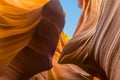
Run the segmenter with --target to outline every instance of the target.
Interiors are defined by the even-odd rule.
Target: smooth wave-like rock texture
[[[82,12],[80,20],[79,20],[77,28],[74,34],[72,39],[68,42],[63,51],[63,53],[60,60],[61,63],[65,63],[69,62],[76,63],[82,63],[83,60],[84,62],[84,60],[88,55],[88,49],[90,45],[91,38],[94,34],[96,29],[96,25],[98,21],[100,12],[100,8],[101,0],[95,0],[97,1],[91,0],[84,0],[83,3],[83,12]]]
[[[85,1],[86,1],[87,6],[92,6],[93,3],[94,7],[91,9],[87,7],[86,6],[83,10],[83,13],[75,33],[72,39],[68,43],[65,47],[62,55],[59,62],[62,63],[71,63],[75,64],[79,66],[86,71],[91,74],[97,76],[101,78],[101,80],[119,80],[120,78],[120,14],[120,0],[102,0],[101,7],[100,6],[99,1],[101,2],[101,0],[84,0]],[[95,11],[90,15],[92,9],[97,11],[99,13],[100,13],[100,17],[98,13],[98,15],[96,19],[94,16],[95,16]],[[87,14],[84,13],[88,12],[87,13]],[[96,7],[95,5],[96,3]],[[100,8],[100,10],[98,9]]]
[[[95,0],[97,1],[91,0],[84,0],[83,3],[83,11],[81,15],[80,20],[79,20],[77,28],[74,34],[72,39],[68,42],[64,49],[62,53],[62,55],[59,61],[61,63],[71,63],[75,64],[79,66],[79,64],[81,68],[83,68],[88,69],[84,63],[87,57],[88,57],[88,53],[92,36],[95,34],[96,26],[99,18],[100,12],[100,10],[101,0]],[[98,73],[93,70],[92,70],[88,72],[93,72],[97,74]]]
[[[39,5],[38,2],[37,4],[38,0],[33,2],[33,0],[25,1],[23,2],[25,3],[18,2],[21,0],[0,0],[0,69],[6,64],[10,62],[16,55],[20,50],[26,46],[31,38],[36,24],[40,21],[41,17],[42,16],[38,16],[41,15],[41,10],[43,6],[47,3],[48,3],[48,0],[39,0]],[[32,9],[35,8],[38,7],[37,9]],[[32,3],[33,4],[28,4],[28,3]],[[31,5],[31,8],[28,7]],[[34,6],[35,5],[37,6]]]
[[[64,32],[62,32],[59,38],[59,42],[56,49],[53,59],[52,64],[53,62],[53,68],[51,70],[45,71],[36,75],[32,78],[29,80],[97,80],[97,78],[95,79],[93,79],[93,76],[92,76],[84,71],[85,70],[80,69],[79,67],[72,64],[58,64],[58,61],[64,47],[68,41],[69,38],[68,37]]]
[[[109,80],[119,80],[120,78],[120,0],[103,0],[102,3],[101,9],[101,13],[97,26],[96,32],[93,38],[93,41],[91,42],[90,53],[89,53],[91,60],[92,58],[94,62],[95,60],[98,65],[99,63],[99,65],[104,71],[108,79]],[[94,64],[93,61],[92,63]],[[98,70],[97,68],[96,70]]]
[[[52,58],[56,49],[60,34],[63,29],[65,20],[64,17],[63,10],[58,0],[52,0],[50,1],[46,0],[47,4],[41,9],[41,4],[44,3],[45,0],[35,0],[42,2],[36,9],[36,7],[31,9],[32,8],[23,8],[23,3],[19,4],[15,1],[21,1],[19,0],[0,0],[0,21],[1,19],[0,26],[0,67],[4,65],[2,64],[8,63],[15,55],[15,57],[11,62],[10,64],[6,65],[6,67],[5,68],[1,70],[0,80],[5,80],[3,79],[8,78],[8,80],[25,80],[31,77],[37,73],[50,69],[52,66]],[[26,4],[26,0],[23,0],[24,4],[25,2]],[[32,0],[28,0],[27,1],[31,1],[35,2]],[[16,24],[17,21],[20,24]],[[38,6],[38,1],[37,4]],[[33,6],[28,6],[31,7]],[[4,11],[7,10],[9,11]],[[21,6],[22,4],[22,8]],[[11,12],[10,10],[11,8]]]

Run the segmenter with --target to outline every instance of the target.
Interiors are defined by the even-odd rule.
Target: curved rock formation
[[[43,6],[41,2],[39,6],[39,7],[32,8],[32,11],[31,8],[24,9],[21,5],[16,2],[15,3],[17,4],[12,4],[18,0],[11,0],[12,1],[13,1],[13,3],[8,3],[6,1],[10,2],[10,0],[6,0],[2,0],[1,2],[0,0],[0,10],[7,7],[12,9],[14,13],[15,10],[17,12],[12,14],[14,15],[5,15],[4,12],[4,10],[1,11],[0,12],[0,20],[2,20],[2,23],[0,22],[1,23],[0,28],[1,28],[0,35],[0,65],[1,63],[0,67],[3,65],[2,62],[8,63],[11,59],[11,63],[6,66],[1,72],[1,74],[0,79],[3,80],[6,78],[13,80],[25,80],[29,78],[35,74],[51,68],[52,66],[52,58],[53,56],[58,42],[59,36],[63,28],[64,24],[64,17],[63,10],[58,0],[52,0],[43,7],[41,12],[41,6]],[[3,22],[7,19],[2,19],[5,17],[4,16],[11,19],[10,21],[11,25],[11,26],[7,23],[5,23]],[[15,21],[19,20],[19,24],[14,24],[11,20],[15,20]],[[35,0],[38,1],[44,2],[46,0]],[[4,23],[4,26],[1,26],[3,23]],[[23,3],[27,1],[24,0],[23,2]],[[14,26],[12,28],[12,25],[16,25]],[[13,57],[15,57],[13,60],[12,59]],[[5,4],[6,6],[6,7],[4,6]],[[2,15],[1,13],[3,11]],[[28,12],[28,13],[25,12],[29,11]],[[28,6],[31,7],[33,6]],[[31,27],[26,27],[29,26]],[[13,32],[8,32],[11,31]],[[6,56],[8,57],[4,57],[5,56]],[[32,1],[34,0],[30,0]]]
[[[83,10],[80,20],[79,20],[77,28],[74,34],[72,39],[68,42],[63,51],[63,53],[59,61],[61,63],[71,63],[75,64],[79,66],[79,64],[81,68],[83,68],[87,69],[89,68],[85,68],[87,67],[83,65],[85,61],[88,56],[88,53],[90,45],[91,39],[95,33],[96,27],[97,22],[98,22],[100,11],[101,0],[95,0],[97,1],[91,0],[84,0],[83,2],[84,6],[83,4]],[[90,72],[94,71],[92,72],[96,73],[98,73],[93,70],[91,71]]]
[[[48,3],[48,0],[39,0],[39,4],[35,2],[31,1],[33,0],[25,1],[22,3],[21,0],[0,0],[0,71],[1,69],[4,65],[9,63],[16,55],[19,51],[27,45],[31,38],[34,31],[34,29],[38,23],[41,19],[41,10],[43,6],[47,3]],[[33,4],[28,4],[31,3]],[[35,5],[37,6],[34,6]]]
[[[72,64],[58,64],[58,61],[63,49],[66,44],[68,40],[68,36],[66,36],[66,34],[62,32],[59,38],[59,42],[56,49],[52,62],[53,64],[53,68],[47,71],[42,72],[36,75],[32,78],[29,80],[93,80],[93,76],[90,75],[81,69],[79,67]],[[94,80],[96,80],[95,78]]]
[[[84,69],[86,71],[93,75],[100,77],[103,80],[119,80],[120,78],[120,21],[120,1],[118,0],[102,0],[101,8],[100,13],[100,17],[99,15],[97,19],[94,18],[95,14],[95,12],[93,12],[90,16],[89,14],[91,11],[92,10],[88,7],[85,8],[85,12],[83,9],[83,14],[81,17],[81,19],[78,26],[79,26],[76,31],[74,35],[72,40],[66,45],[60,60],[59,62],[62,63],[72,63],[77,65]],[[92,6],[92,3],[95,3],[94,4],[100,0],[93,1],[95,0],[85,0],[87,4]],[[99,12],[99,9],[95,9],[100,6],[96,4],[96,8],[91,8],[94,10],[98,10]],[[84,13],[89,12],[86,14]],[[99,17],[99,21],[98,19]]]

